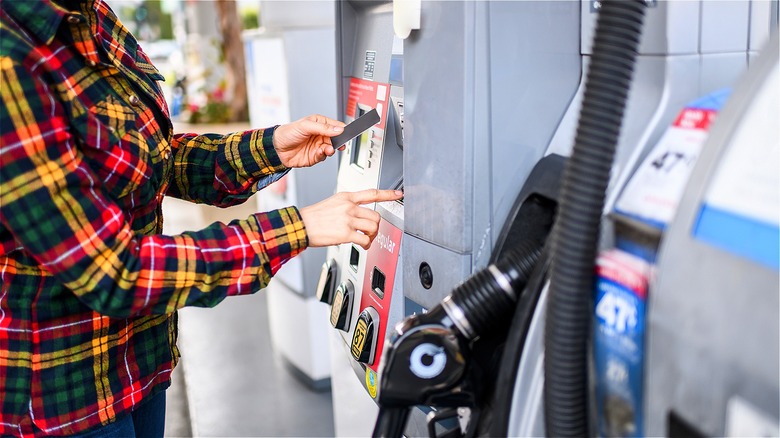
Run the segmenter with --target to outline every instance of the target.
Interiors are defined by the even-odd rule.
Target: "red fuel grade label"
[[[368,251],[366,259],[366,269],[360,301],[360,312],[369,307],[374,307],[379,316],[379,320],[375,324],[376,341],[377,343],[374,363],[367,366],[376,371],[381,357],[386,331],[393,288],[403,232],[383,219],[380,222],[377,236]]]
[[[357,115],[357,105],[359,104],[371,108],[376,108],[381,119],[377,126],[384,131],[386,125],[387,113],[386,109],[388,107],[390,88],[389,84],[370,81],[355,78],[351,78],[346,109],[346,115],[354,119]]]

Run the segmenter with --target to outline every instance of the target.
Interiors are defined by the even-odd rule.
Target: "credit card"
[[[341,146],[350,141],[380,121],[380,117],[375,109],[370,110],[372,111],[367,112],[355,120],[345,126],[341,134],[331,137],[332,146],[337,149]]]

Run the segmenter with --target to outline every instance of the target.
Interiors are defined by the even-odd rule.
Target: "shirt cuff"
[[[262,262],[264,269],[268,275],[273,276],[285,263],[308,247],[308,239],[302,219],[297,208],[293,206],[264,213],[256,213],[252,215],[256,220],[258,238],[252,240],[252,245]]]
[[[225,167],[235,167],[241,173],[249,177],[256,179],[289,170],[281,161],[273,145],[273,136],[277,126],[268,128],[252,130],[231,134],[226,137],[226,152],[222,158],[225,163],[219,163]]]
[[[272,127],[264,129],[260,145],[271,166],[280,170],[286,169],[276,151],[273,142],[273,138],[275,131],[280,125],[276,125]]]

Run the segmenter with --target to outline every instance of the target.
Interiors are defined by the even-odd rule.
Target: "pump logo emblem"
[[[430,343],[423,343],[414,348],[410,356],[410,370],[418,377],[422,379],[429,379],[437,377],[444,369],[447,361],[447,356],[444,347],[435,345]]]

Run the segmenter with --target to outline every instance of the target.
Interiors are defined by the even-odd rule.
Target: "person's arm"
[[[330,137],[343,131],[343,123],[320,115],[313,115],[285,125],[224,135],[210,134],[175,134],[172,142],[174,169],[168,195],[195,202],[219,206],[228,206],[243,202],[258,190],[277,180],[293,167],[308,167],[334,154],[335,150],[330,143]]]
[[[289,169],[281,163],[273,147],[272,138],[275,127],[222,135],[216,134],[174,134],[172,144],[173,173],[167,195],[193,202],[225,207],[241,203],[253,195],[256,191],[282,177]]]
[[[307,237],[298,211],[294,207],[251,216],[227,225],[216,223],[200,231],[173,236],[145,236],[131,230],[128,216],[102,189],[102,182],[87,164],[71,135],[63,109],[43,81],[28,69],[4,57],[0,59],[3,85],[0,89],[0,120],[2,128],[0,141],[0,225],[11,234],[23,251],[71,290],[81,301],[99,313],[116,317],[168,313],[184,306],[213,306],[229,295],[247,294],[264,287],[282,264],[307,247]]]

